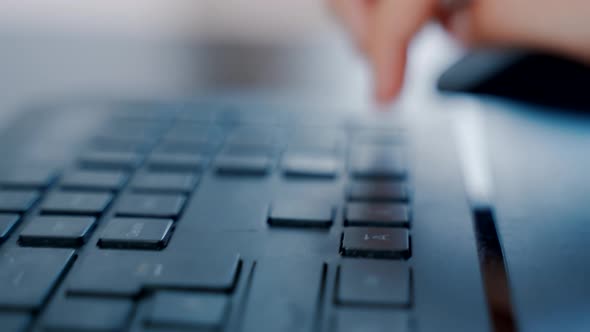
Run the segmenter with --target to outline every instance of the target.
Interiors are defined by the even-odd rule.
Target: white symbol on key
[[[144,223],[139,222],[134,224],[133,225],[131,228],[125,235],[126,238],[133,238],[138,237],[141,233],[144,227]]]
[[[368,241],[369,240],[375,240],[384,241],[388,240],[389,234],[379,234],[375,235],[365,234],[364,239],[364,240]]]

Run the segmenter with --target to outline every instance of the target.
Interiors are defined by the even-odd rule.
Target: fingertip
[[[381,44],[372,50],[373,75],[375,80],[375,97],[378,103],[383,104],[392,102],[399,94],[402,88],[405,72],[405,66],[406,60],[404,43],[393,43]]]

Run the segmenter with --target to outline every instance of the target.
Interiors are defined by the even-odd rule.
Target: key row
[[[186,196],[182,194],[164,193],[134,193],[125,193],[117,202],[116,214],[122,216],[145,217],[178,218],[186,202]],[[56,191],[47,195],[41,204],[41,213],[46,214],[71,215],[87,215],[94,216],[101,215],[112,203],[114,197],[113,193],[103,192],[65,191]],[[29,210],[40,198],[40,193],[28,190],[0,190],[0,213],[23,213]],[[193,179],[178,178],[159,186],[160,179],[143,181],[140,188],[149,189],[162,189],[168,186],[178,189],[188,190],[194,183]]]
[[[85,244],[97,225],[97,219],[93,217],[55,216],[41,216],[31,219],[19,236],[19,242],[22,246],[45,247],[57,247],[76,248]],[[173,219],[119,218],[113,218],[106,225],[100,236],[97,244],[103,248],[136,249],[149,249],[156,250],[165,247],[171,235],[174,223]]]
[[[136,191],[157,192],[163,193],[130,193],[123,196],[119,212],[123,215],[176,218],[184,202],[183,195],[165,193],[170,192],[190,193],[199,181],[198,175],[190,174],[148,173],[139,175],[131,182],[131,188]],[[107,192],[93,192],[79,191],[90,189],[99,191],[108,188],[120,188],[123,184],[122,175],[118,173],[110,173],[83,171],[76,171],[67,175],[62,182],[65,187],[72,190],[52,192],[43,202],[41,208],[44,213],[82,214],[95,215],[101,214],[111,203],[113,195]],[[389,202],[404,202],[408,200],[408,192],[405,185],[397,182],[353,181],[349,187],[347,196],[349,200],[354,202],[349,204],[346,210],[347,219],[351,224],[392,223],[409,223],[408,210],[401,205]],[[313,219],[319,217],[329,223],[331,218],[326,218],[326,210],[331,209],[315,204],[304,205],[294,202],[278,204],[270,218],[280,224],[283,219],[296,224],[300,218],[304,224],[306,219]],[[40,198],[40,192],[33,190],[12,189],[8,190],[0,190],[0,212],[22,213],[28,211]],[[141,212],[138,206],[142,207],[145,211]],[[286,206],[293,204],[293,209]]]
[[[228,127],[233,127],[239,125],[284,125],[320,127],[342,126],[347,128],[359,130],[382,130],[390,133],[402,129],[399,125],[399,114],[368,114],[344,113],[320,112],[314,108],[305,110],[300,107],[276,106],[235,103],[223,104],[218,101],[162,104],[156,103],[119,103],[115,105],[106,105],[108,109],[112,110],[112,122],[116,124],[122,121],[130,121],[145,124],[148,129],[150,124],[160,127],[175,120],[180,124],[203,125],[215,123]]]
[[[18,240],[21,246],[77,248],[85,244],[97,226],[98,218],[112,205],[113,195],[109,193],[83,192],[52,192],[41,204],[40,215],[27,217],[28,221],[19,235]],[[110,219],[99,239],[98,245],[104,248],[149,249],[161,249],[166,246],[174,228],[174,222],[179,218],[186,203],[187,197],[181,194],[165,194],[127,193],[118,199],[114,212],[115,217]],[[0,212],[0,222],[0,245],[7,240],[24,218],[23,214],[39,199],[39,194],[32,191],[0,191]]]
[[[122,218],[116,217],[109,220],[98,239],[98,246],[103,248],[156,250],[164,248],[169,241],[175,222],[171,219],[139,218]],[[48,247],[60,247],[77,248],[85,243],[96,226],[96,217],[48,216],[41,216],[31,219],[19,236],[19,243],[23,246]],[[344,230],[340,251],[343,256],[397,259],[405,259],[411,256],[410,236],[407,229],[372,227],[351,227]],[[7,221],[16,223],[17,216]]]
[[[204,153],[174,152],[157,152],[149,156],[146,162],[146,167],[151,170],[172,172],[179,171],[190,171],[195,172],[202,171],[209,163],[210,158],[214,169],[218,174],[239,175],[264,175],[270,173],[274,166],[274,154],[266,149],[262,148],[255,151],[221,151],[215,159]],[[281,168],[284,175],[290,177],[334,178],[340,175],[344,166],[337,156],[331,153],[302,152],[288,153],[283,157]],[[406,167],[402,157],[394,151],[383,149],[380,156],[367,154],[364,150],[350,159],[349,172],[352,177],[363,179],[403,179],[406,175]],[[125,152],[91,152],[81,157],[80,166],[87,169],[110,170],[133,170],[139,167],[143,161],[143,156],[137,153]]]
[[[197,329],[213,329],[222,327],[232,305],[231,298],[241,274],[239,255],[217,254],[204,258],[191,255],[141,254],[118,251],[101,251],[82,258],[82,262],[73,263],[73,251],[64,249],[51,249],[12,248],[0,254],[0,263],[3,273],[0,277],[0,310],[26,314],[41,310],[62,278],[66,296],[57,296],[41,314],[39,324],[49,331],[78,330],[119,330],[130,321],[137,296],[143,294],[143,301],[149,301],[149,306],[142,313],[141,324],[156,329],[170,329],[178,327]],[[316,261],[267,258],[257,262],[244,307],[243,331],[277,331],[292,324],[296,316],[299,327],[312,327],[317,317],[319,299],[325,288],[326,265]],[[344,260],[334,266],[337,270],[334,296],[330,298],[336,312],[346,311],[354,314],[368,308],[387,311],[390,317],[412,306],[412,270],[405,262],[370,260]],[[301,308],[293,312],[292,307]]]
[[[141,151],[158,142],[178,142],[203,143],[218,145],[222,142],[247,142],[281,144],[292,146],[325,146],[336,147],[341,146],[346,142],[349,135],[352,143],[357,144],[369,143],[374,144],[396,144],[403,140],[401,131],[397,128],[386,131],[382,130],[350,130],[344,126],[338,126],[336,121],[331,122],[328,127],[321,128],[310,126],[276,126],[268,123],[250,124],[239,124],[227,126],[203,123],[183,122],[179,121],[172,123],[165,121],[141,120],[134,120],[114,118],[104,124],[98,136],[90,142],[92,146],[98,149],[113,150]],[[122,141],[128,144],[113,144],[112,141]]]

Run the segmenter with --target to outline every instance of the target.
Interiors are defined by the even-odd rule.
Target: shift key
[[[311,331],[317,318],[318,306],[323,277],[324,265],[318,261],[313,262],[307,261],[291,261],[283,259],[270,259],[257,262],[254,272],[254,277],[248,299],[243,332],[274,332],[279,331],[288,332]]]

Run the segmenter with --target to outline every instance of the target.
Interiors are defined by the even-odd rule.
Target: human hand
[[[407,48],[413,37],[426,23],[433,19],[438,19],[450,33],[468,47],[488,46],[527,47],[557,53],[590,63],[590,0],[488,0],[444,1],[457,6],[442,5],[444,0],[329,0],[331,7],[347,28],[356,44],[372,65],[374,78],[376,99],[382,103],[390,101],[400,92],[403,82]]]

